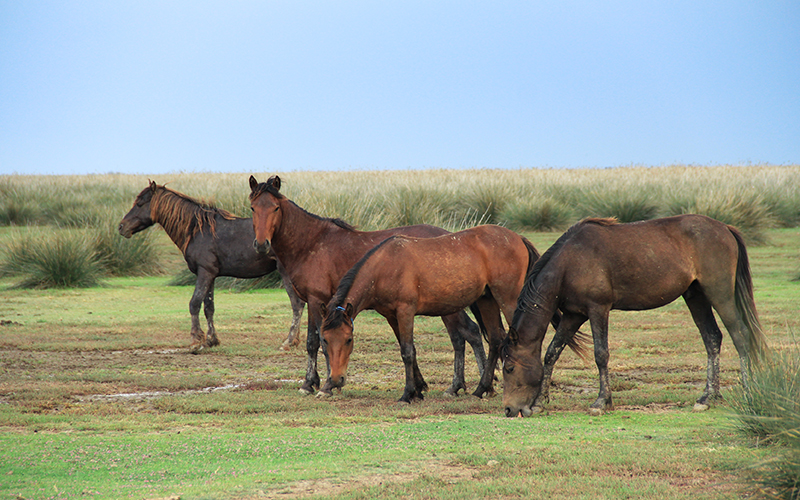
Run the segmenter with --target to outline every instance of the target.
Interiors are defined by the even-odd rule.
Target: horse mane
[[[519,297],[517,307],[513,316],[512,325],[516,325],[518,316],[525,312],[530,312],[537,307],[536,302],[540,295],[535,284],[536,279],[543,269],[552,259],[555,254],[582,228],[587,225],[592,224],[606,227],[616,225],[620,222],[615,218],[585,218],[572,226],[558,238],[554,244],[539,258],[528,272],[526,276],[524,284]]]
[[[335,328],[342,324],[344,320],[344,311],[340,309],[352,287],[359,272],[364,265],[376,251],[389,242],[395,239],[402,238],[400,235],[394,235],[387,238],[368,251],[341,279],[334,295],[329,303],[332,309],[328,311],[324,322],[323,329],[330,329]]]
[[[350,231],[356,231],[355,227],[341,219],[337,218],[329,218],[320,216],[309,212],[295,203],[295,202],[285,197],[279,190],[274,187],[272,182],[274,175],[265,182],[260,183],[251,191],[250,196],[251,201],[264,193],[268,193],[278,199],[285,199],[295,207],[307,215],[317,220],[331,223],[343,229]]]
[[[202,233],[206,227],[215,238],[216,236],[216,215],[226,220],[232,220],[240,218],[227,211],[199,201],[164,186],[158,186],[152,197],[150,204],[151,219],[158,222],[184,254],[188,245],[198,232]]]

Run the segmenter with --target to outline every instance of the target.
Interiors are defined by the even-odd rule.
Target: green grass
[[[306,365],[304,345],[286,352],[278,349],[290,327],[291,308],[283,290],[217,291],[215,322],[222,345],[190,355],[188,302],[194,286],[166,286],[169,276],[107,277],[103,288],[11,290],[18,277],[0,279],[0,498],[158,498],[209,499],[312,496],[322,498],[728,498],[752,494],[744,471],[776,454],[776,445],[743,435],[725,403],[705,413],[690,412],[705,380],[705,351],[687,309],[680,301],[650,312],[612,312],[609,328],[611,382],[617,411],[593,418],[585,412],[597,394],[597,368],[566,351],[555,369],[548,415],[530,419],[501,418],[501,399],[448,398],[443,394],[452,377],[452,348],[438,318],[417,318],[415,333],[420,368],[431,388],[424,401],[410,405],[395,404],[402,391],[403,370],[396,342],[384,319],[373,313],[360,314],[347,385],[329,401],[297,393]],[[340,216],[367,229],[386,223],[388,195],[420,185],[430,192],[415,201],[438,200],[444,210],[427,209],[432,222],[452,228],[474,224],[484,203],[468,209],[456,202],[484,191],[505,193],[519,201],[550,200],[570,210],[566,225],[587,214],[581,197],[593,190],[632,194],[645,189],[661,210],[679,194],[702,199],[724,178],[740,194],[749,189],[763,193],[763,203],[783,214],[771,223],[781,229],[762,229],[765,243],[749,247],[757,306],[769,342],[778,346],[796,342],[791,332],[800,331],[800,282],[791,280],[800,270],[800,230],[791,223],[798,187],[798,167],[670,167],[659,169],[472,171],[434,171],[414,174],[355,172],[343,183],[340,174],[282,173],[286,193],[309,211],[328,216]],[[11,191],[18,205],[31,196],[24,183],[44,189],[36,207],[47,205],[51,198],[108,191],[107,206],[121,218],[147,180],[140,176],[94,176],[59,179],[0,177],[0,195]],[[247,216],[246,174],[175,174],[170,186]],[[182,256],[159,228],[135,238],[150,238],[161,266],[170,277],[185,267]],[[721,378],[725,396],[738,384],[738,358],[726,333],[722,347]],[[46,227],[0,227],[0,249],[16,237],[88,230]],[[559,236],[558,232],[524,233],[542,253]],[[473,389],[479,377],[473,356],[467,351],[467,384]],[[514,203],[508,202],[493,216],[506,217]],[[40,221],[37,208],[29,208],[26,221]]]

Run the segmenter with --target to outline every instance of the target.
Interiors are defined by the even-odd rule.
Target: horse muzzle
[[[507,405],[504,411],[505,416],[510,418],[517,417],[527,417],[532,416],[533,412],[531,408],[527,406],[523,406],[522,408],[513,408]]]
[[[120,235],[126,238],[131,238],[133,233],[132,228],[128,225],[123,222],[121,222],[118,227],[118,231]]]
[[[254,249],[260,254],[265,255],[270,252],[269,251],[271,246],[269,241],[267,240],[266,239],[264,243],[259,243],[257,239],[254,239],[253,244]]]

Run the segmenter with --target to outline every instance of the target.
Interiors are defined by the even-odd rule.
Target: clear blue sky
[[[800,163],[800,3],[796,1],[555,1],[551,2],[401,1],[117,1],[54,1],[0,0],[0,174],[162,173],[180,171],[216,172],[436,168],[601,167],[626,165]]]

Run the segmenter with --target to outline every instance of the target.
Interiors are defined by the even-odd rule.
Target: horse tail
[[[585,362],[588,362],[589,350],[589,346],[593,346],[593,340],[590,336],[578,330],[567,342],[568,347]],[[528,251],[529,258],[525,281],[527,281],[537,261],[541,256],[534,246],[530,241],[523,237],[522,239]],[[561,321],[562,316],[560,311],[556,310],[551,319],[552,326],[557,329]]]
[[[767,347],[766,337],[764,336],[756,308],[754,298],[752,279],[748,256],[743,237],[735,227],[727,226],[737,242],[738,256],[735,280],[735,305],[739,316],[747,330],[748,353],[754,352],[757,360],[764,353]]]

